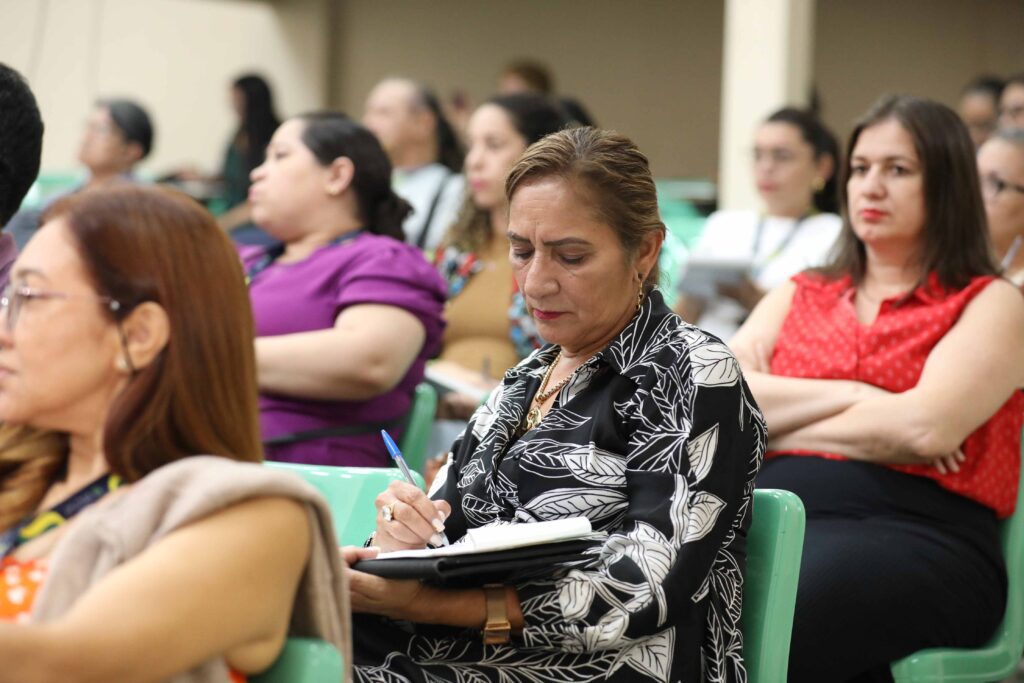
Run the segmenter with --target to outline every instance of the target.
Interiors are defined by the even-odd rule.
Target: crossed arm
[[[414,315],[398,307],[385,305],[363,304],[346,308],[338,315],[333,328],[255,339],[259,388],[266,392],[304,398],[328,400],[367,400],[391,390],[401,381],[420,352],[426,337],[425,327]]]
[[[961,443],[995,413],[1024,382],[1024,300],[1010,284],[997,280],[983,290],[967,307],[956,324],[931,351],[916,387],[902,393],[890,393],[863,383],[840,380],[811,380],[768,375],[766,363],[789,309],[795,287],[791,282],[769,294],[730,343],[745,369],[746,377],[768,421],[770,448],[777,450],[803,449],[835,453],[865,461],[912,464],[935,463],[937,467],[955,466]]]
[[[241,503],[174,532],[97,583],[58,621],[46,624],[0,625],[0,683],[82,683],[120,681],[127,683],[161,681],[221,654],[234,669],[250,673],[266,668],[276,658],[286,636],[294,595],[309,551],[310,535],[307,513],[298,503],[280,498],[262,498]]]

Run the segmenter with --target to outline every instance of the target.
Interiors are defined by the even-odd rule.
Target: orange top
[[[0,621],[23,623],[28,621],[34,601],[42,584],[46,577],[48,566],[45,559],[20,561],[10,558],[3,558],[0,562]],[[231,669],[230,674],[230,683],[245,683],[247,677]]]

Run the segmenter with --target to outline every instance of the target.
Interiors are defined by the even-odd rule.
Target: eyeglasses
[[[767,161],[780,165],[785,165],[798,160],[800,156],[797,152],[788,149],[780,148],[759,148],[755,147],[753,150],[753,161],[756,163]]]
[[[120,310],[122,306],[118,301],[106,296],[87,294],[72,294],[35,289],[27,287],[21,287],[10,284],[0,294],[0,318],[8,332],[13,332],[25,302],[32,300],[43,300],[62,299],[66,300],[83,299],[96,301],[112,312]]]
[[[1011,190],[1017,193],[1024,195],[1024,186],[1008,182],[993,173],[989,173],[981,176],[981,188],[984,195],[990,198],[995,198],[1005,190]]]

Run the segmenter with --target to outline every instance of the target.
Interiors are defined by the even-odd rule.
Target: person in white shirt
[[[362,122],[379,140],[394,166],[392,189],[412,206],[413,212],[403,224],[407,242],[427,250],[434,250],[450,225],[456,220],[466,186],[461,171],[463,155],[454,131],[443,115],[435,95],[424,85],[405,78],[388,78],[374,87],[367,100]]]
[[[801,271],[822,265],[840,230],[836,176],[839,154],[836,138],[813,114],[799,109],[784,108],[771,115],[756,131],[754,145],[754,173],[758,191],[764,203],[764,211],[741,210],[719,211],[710,216],[698,243],[690,255],[690,261],[750,261],[751,265],[746,277],[736,284],[719,286],[717,298],[703,298],[687,294],[685,272],[680,281],[681,295],[676,305],[678,315],[727,341],[765,293]]]
[[[990,238],[995,258],[1001,265],[1004,276],[1019,287],[1024,287],[1024,129],[1000,129],[982,145],[978,152],[977,160],[982,193],[985,203]]]

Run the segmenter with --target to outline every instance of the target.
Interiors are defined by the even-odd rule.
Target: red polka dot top
[[[961,291],[944,291],[934,274],[902,303],[897,297],[882,302],[876,321],[866,326],[858,321],[854,306],[854,288],[850,276],[831,281],[817,274],[803,273],[792,278],[797,286],[789,313],[783,324],[772,355],[771,372],[776,375],[807,378],[860,380],[892,392],[902,392],[916,386],[930,351],[954,325],[969,302],[996,278],[990,276],[976,277]],[[1003,519],[1014,511],[1019,480],[1021,427],[1024,422],[1024,393],[1018,391],[980,428],[967,437],[961,448],[966,458],[959,472],[942,475],[930,465],[887,465],[896,470],[933,479],[945,488],[991,508]],[[838,454],[804,451],[796,454],[843,460]],[[769,451],[767,458],[782,453]]]

